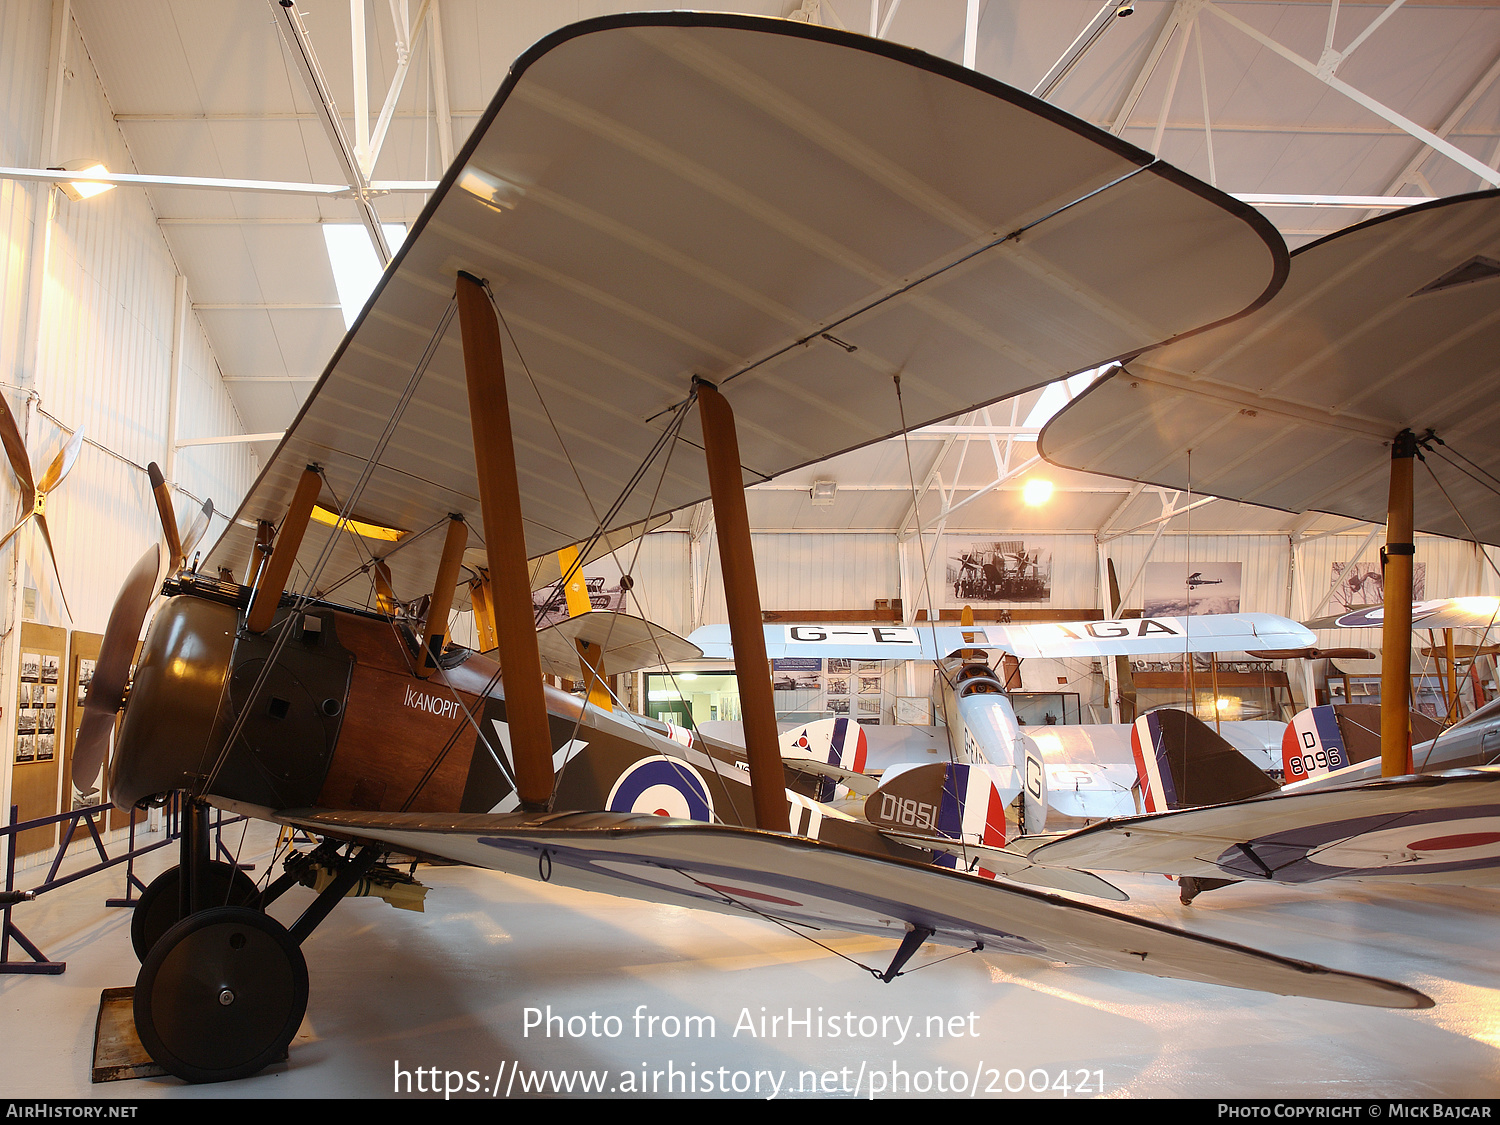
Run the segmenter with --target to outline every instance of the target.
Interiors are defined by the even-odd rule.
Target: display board
[[[26,821],[59,813],[60,772],[65,755],[59,745],[59,715],[67,710],[70,677],[66,675],[68,635],[66,629],[22,621],[20,666],[12,715],[13,735],[12,800],[19,808],[19,820]],[[17,841],[17,855],[27,855],[53,846],[58,836],[55,825],[21,833]]]

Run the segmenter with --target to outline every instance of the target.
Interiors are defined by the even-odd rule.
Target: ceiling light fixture
[[[834,504],[837,488],[836,480],[818,480],[813,482],[810,492],[810,501],[813,506],[828,506]]]
[[[1029,506],[1038,506],[1048,501],[1053,493],[1053,485],[1051,481],[1039,478],[1034,478],[1025,484],[1023,490],[1023,500]]]
[[[113,189],[115,185],[108,183],[92,182],[85,180],[58,180],[55,184],[72,202],[80,202]],[[109,175],[109,170],[101,161],[84,159],[66,162],[56,170],[98,175]]]

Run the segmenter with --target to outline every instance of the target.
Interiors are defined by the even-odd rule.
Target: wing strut
[[[1409,711],[1414,539],[1414,509],[1413,486],[1416,440],[1411,430],[1404,430],[1393,440],[1388,506],[1387,543],[1381,554],[1384,575],[1382,641],[1381,720],[1382,777],[1402,776],[1412,772]]]
[[[416,674],[423,679],[429,678],[437,668],[437,659],[447,639],[448,619],[458,579],[462,556],[467,543],[468,528],[462,515],[450,512],[448,528],[431,599]]]
[[[773,686],[769,675],[761,609],[751,543],[742,472],[733,412],[726,400],[713,385],[695,378],[706,460],[720,549],[721,570],[742,706],[742,720],[757,828],[785,833],[790,831],[774,706]]]
[[[252,633],[261,634],[271,625],[285,588],[322,485],[322,479],[315,467],[308,464],[300,478],[292,502],[268,558],[260,570],[246,621],[246,628]]]
[[[502,670],[507,724],[510,730],[518,796],[526,811],[544,811],[550,802],[553,784],[552,746],[536,633],[500,334],[497,318],[482,281],[460,270],[457,280],[457,297],[485,545],[498,634],[498,653]]]

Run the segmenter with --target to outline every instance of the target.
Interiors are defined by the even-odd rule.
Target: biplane
[[[1409,652],[1411,627],[1490,627],[1497,611],[1493,597],[1412,604],[1415,529],[1485,544],[1500,542],[1500,505],[1495,504],[1500,452],[1491,436],[1500,406],[1500,303],[1500,192],[1486,191],[1416,206],[1348,228],[1293,252],[1288,280],[1276,296],[1245,318],[1129,360],[1062,410],[1039,435],[1039,450],[1055,464],[1299,512],[1325,512],[1385,525],[1383,606],[1308,624],[1383,628],[1380,716],[1364,724],[1379,734],[1380,754],[1367,767],[1374,780],[1328,788],[1323,778],[1252,800],[1116,821],[1037,848],[1031,858],[1097,869],[1160,872],[1193,878],[1308,882],[1334,878],[1492,885],[1500,874],[1500,771],[1484,763],[1486,721],[1453,738],[1454,759],[1428,752],[1413,760]],[[1295,736],[1316,751],[1320,743],[1315,717]],[[1438,765],[1473,766],[1413,774]]]
[[[609,893],[893,938],[889,981],[926,941],[1368,1004],[1422,1008],[1432,1001],[1402,985],[1296,962],[930,863],[931,853],[789,797],[767,676],[742,678],[747,770],[735,777],[665,733],[544,686],[527,563],[576,544],[584,557],[615,534],[711,496],[738,663],[755,669],[766,659],[743,489],[753,482],[1243,315],[1274,294],[1287,270],[1284,244],[1257,213],[1131,146],[982,75],[903,47],[808,24],[675,12],[598,18],[554,33],[520,56],[224,534],[195,571],[172,540],[164,587],[159,547],[135,565],[110,616],[73,765],[82,788],[102,766],[119,710],[108,795],[124,807],[186,796],[181,865],[157,889],[135,991],[136,1028],[156,1061],[189,1081],[249,1076],[285,1052],[308,1003],[303,944],[351,888],[400,883],[390,853],[462,863]],[[264,889],[207,860],[209,805],[313,832],[323,841]],[[449,613],[470,605],[492,656],[448,643]],[[301,881],[322,889],[289,927],[264,907]],[[608,645],[574,637],[586,679],[608,676]],[[156,593],[164,592],[132,680],[131,653]]]
[[[1065,725],[1029,727],[1019,722],[1008,693],[1015,685],[1003,660],[998,671],[990,652],[1015,660],[1182,655],[1284,647],[1299,650],[1317,640],[1311,630],[1275,614],[1253,613],[1016,624],[975,625],[969,613],[961,625],[765,625],[764,634],[769,657],[819,656],[866,660],[918,660],[935,664],[930,697],[938,726],[870,729],[866,759],[887,775],[892,769],[931,766],[923,774],[939,792],[952,783],[944,776],[947,765],[990,767],[1000,803],[1009,808],[1021,798],[1007,824],[1007,837],[1044,832],[1049,808],[1066,817],[1089,821],[1139,812],[1133,792],[1138,774],[1132,760],[1133,727],[1126,725]],[[1224,722],[1219,734],[1270,764],[1269,747],[1282,736],[1276,723]],[[732,658],[733,648],[727,627],[712,625],[696,629],[688,639],[708,658]],[[929,747],[913,746],[913,734],[926,739]]]

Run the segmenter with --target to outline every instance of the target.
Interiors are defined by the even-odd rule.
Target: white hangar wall
[[[0,180],[0,390],[21,425],[37,478],[72,432],[82,426],[87,439],[71,475],[49,498],[46,512],[71,615],[64,610],[40,534],[25,529],[0,554],[8,585],[0,626],[5,635],[3,699],[13,699],[23,588],[37,591],[28,618],[77,630],[102,633],[119,584],[139,556],[161,537],[144,465],[154,460],[166,467],[176,317],[182,314],[177,433],[182,438],[243,432],[206,337],[185,293],[179,310],[177,269],[143,190],[124,187],[75,203],[47,185]],[[54,5],[46,0],[0,0],[0,164],[23,167],[56,166],[79,157],[101,161],[115,171],[137,171],[75,23],[60,21],[61,39],[54,38]],[[252,480],[251,453],[242,445],[185,448],[175,461],[180,519],[193,499],[210,497],[227,513],[233,511]],[[9,466],[0,469],[0,519],[7,531],[23,510]],[[1,803],[8,801],[14,724],[5,723]],[[62,64],[52,99],[49,60],[60,49]],[[219,516],[208,536],[226,526]]]
[[[1305,617],[1332,611],[1318,605],[1331,584],[1333,562],[1378,564],[1381,530],[1360,555],[1368,534],[1330,535],[1300,543],[1295,556],[1289,535],[1168,532],[1154,543],[1151,534],[1122,536],[1103,545],[1124,590],[1145,562],[1242,563],[1241,610]],[[894,535],[882,533],[757,533],[752,535],[762,605],[765,610],[870,610],[876,599],[902,597],[908,614],[926,604],[919,565],[913,563],[910,589],[902,589],[900,555],[916,559],[916,540],[900,546]],[[641,604],[662,624],[680,632],[727,620],[715,537],[711,530],[699,541],[686,531],[659,531],[647,537],[633,571]],[[975,608],[1101,611],[1098,545],[1090,534],[1032,535],[994,529],[956,533],[953,540],[1023,538],[1030,549],[1040,545],[1052,551],[1052,595],[1043,601],[976,604]],[[1425,566],[1427,598],[1500,593],[1500,563],[1487,562],[1473,543],[1418,535],[1416,562]],[[945,559],[939,550],[928,572],[931,595],[941,609],[952,608],[956,600],[945,590]],[[1137,580],[1126,597],[1126,610],[1142,610],[1144,580]],[[614,569],[602,563],[585,570],[614,576]]]
[[[1142,610],[1144,578],[1135,579],[1144,562],[1241,563],[1241,610],[1305,618],[1333,612],[1323,599],[1331,584],[1333,563],[1378,562],[1383,528],[1366,545],[1368,531],[1311,538],[1295,546],[1287,534],[1166,533],[1154,541],[1151,533],[1123,536],[1104,544],[1104,553],[1113,560],[1122,590],[1134,583],[1125,600],[1127,610]],[[899,545],[894,535],[877,533],[757,533],[752,536],[762,605],[765,610],[870,610],[877,598],[903,597],[908,617],[925,602],[915,539]],[[647,537],[633,568],[641,609],[648,616],[683,636],[703,624],[722,623],[727,619],[715,537],[711,528],[697,537],[686,531],[657,532]],[[994,529],[955,532],[953,540],[1023,538],[1028,548],[1052,551],[1052,596],[1041,602],[996,603],[977,607],[1101,612],[1099,546],[1091,534],[1033,535]],[[1489,562],[1471,543],[1418,535],[1416,561],[1425,566],[1427,598],[1500,593],[1500,551],[1491,550]],[[1078,691],[1084,707],[1107,708],[1103,681],[1087,661],[1032,661],[1022,669],[1027,691]],[[943,549],[933,552],[929,536],[927,550],[934,555],[928,574],[931,595],[940,608],[951,608]],[[1323,646],[1381,648],[1378,630],[1322,632]],[[925,692],[927,669],[915,668],[902,692]],[[908,589],[902,589],[901,554],[909,559]],[[1301,680],[1299,672],[1290,677],[1300,700]],[[614,575],[613,569],[603,565],[588,572]]]

